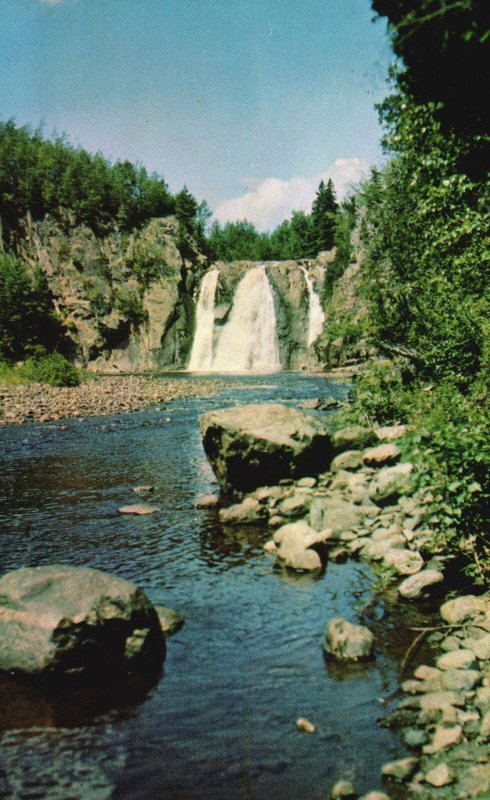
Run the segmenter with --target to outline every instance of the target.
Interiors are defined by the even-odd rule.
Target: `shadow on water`
[[[1,429],[0,510],[0,571],[55,562],[101,568],[140,585],[153,602],[180,610],[187,622],[168,642],[164,675],[147,685],[134,683],[97,690],[45,693],[4,678],[0,680],[0,797],[45,800],[148,800],[153,797],[168,800],[323,800],[336,778],[352,774],[359,793],[380,786],[380,764],[403,753],[391,732],[378,726],[382,705],[398,689],[399,663],[410,637],[402,607],[390,617],[389,602],[369,603],[372,574],[364,563],[329,564],[324,574],[312,577],[275,569],[273,559],[261,549],[269,535],[263,527],[222,528],[215,512],[196,510],[197,497],[217,490],[198,434],[198,415],[207,409],[243,402],[291,402],[329,395],[342,399],[346,388],[317,377],[281,374],[248,379],[249,391],[236,387],[246,381],[241,375],[220,398],[193,398],[132,414],[45,426],[32,423]],[[337,675],[323,661],[322,641],[329,618],[342,615],[354,622],[370,620],[377,638],[376,660],[367,668]],[[163,509],[150,517],[121,517],[116,510],[136,497],[132,489],[136,484],[153,484],[151,501]],[[312,735],[298,733],[295,722],[300,715],[312,719],[318,731]]]

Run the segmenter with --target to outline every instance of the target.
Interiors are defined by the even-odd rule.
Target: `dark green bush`
[[[21,370],[30,381],[48,384],[57,387],[71,387],[79,385],[80,380],[78,369],[59,353],[54,353],[40,358],[31,357],[27,359]]]

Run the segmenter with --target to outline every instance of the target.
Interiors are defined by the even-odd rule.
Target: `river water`
[[[163,672],[155,684],[45,696],[32,689],[0,679],[0,798],[66,800],[321,800],[338,777],[352,775],[359,791],[380,787],[379,765],[401,753],[392,734],[375,723],[390,704],[381,704],[396,691],[399,674],[398,659],[406,645],[404,630],[380,603],[370,607],[370,621],[379,641],[375,663],[350,669],[333,667],[324,660],[321,645],[327,621],[331,616],[345,616],[355,622],[369,598],[373,575],[363,563],[330,564],[322,577],[300,576],[275,569],[273,559],[261,550],[268,532],[257,527],[222,529],[215,512],[195,510],[196,498],[217,489],[199,440],[198,415],[209,408],[260,400],[293,403],[304,398],[344,395],[345,387],[320,377],[285,374],[231,379],[229,391],[218,397],[189,399],[127,415],[0,428],[1,458],[0,571],[55,562],[101,568],[139,584],[153,602],[179,609],[186,617],[186,625],[169,640]],[[162,511],[149,517],[119,516],[116,508],[136,500],[132,486],[149,483],[156,487],[151,499]],[[294,723],[299,716],[306,716],[318,726],[315,734],[298,733]]]

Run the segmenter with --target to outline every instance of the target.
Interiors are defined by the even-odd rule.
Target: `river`
[[[0,682],[0,798],[63,800],[295,800],[323,800],[335,779],[351,774],[359,792],[380,786],[380,764],[403,753],[392,733],[376,724],[399,683],[398,659],[406,644],[402,626],[391,618],[381,601],[370,608],[371,622],[379,636],[376,662],[354,668],[334,668],[324,661],[321,644],[328,618],[343,615],[356,622],[359,610],[369,599],[373,575],[363,563],[330,564],[322,577],[301,576],[275,569],[273,559],[261,550],[268,532],[259,528],[222,529],[215,512],[195,510],[196,498],[217,489],[198,434],[198,415],[205,410],[238,402],[269,401],[291,402],[319,396],[343,397],[345,386],[317,377],[281,372],[277,375],[230,378],[230,389],[218,397],[188,399],[126,415],[4,427],[0,431],[1,452],[0,571],[57,562],[101,568],[141,585],[153,602],[178,609],[187,617],[184,627],[169,640],[163,672],[154,685],[65,693],[48,697],[3,678]],[[150,500],[161,506],[162,512],[148,517],[119,516],[117,507],[136,501],[132,486],[151,483],[155,488]],[[316,724],[316,734],[298,733],[294,722],[303,715]]]

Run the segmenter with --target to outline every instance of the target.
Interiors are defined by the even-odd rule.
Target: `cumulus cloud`
[[[221,223],[246,219],[251,222],[261,231],[273,229],[285,219],[290,217],[294,210],[310,211],[320,180],[326,181],[331,178],[335,186],[338,199],[342,199],[352,184],[357,182],[368,172],[368,164],[357,158],[336,160],[325,172],[307,177],[294,177],[288,180],[270,177],[259,183],[254,189],[234,198],[222,202],[214,209],[214,218]]]

